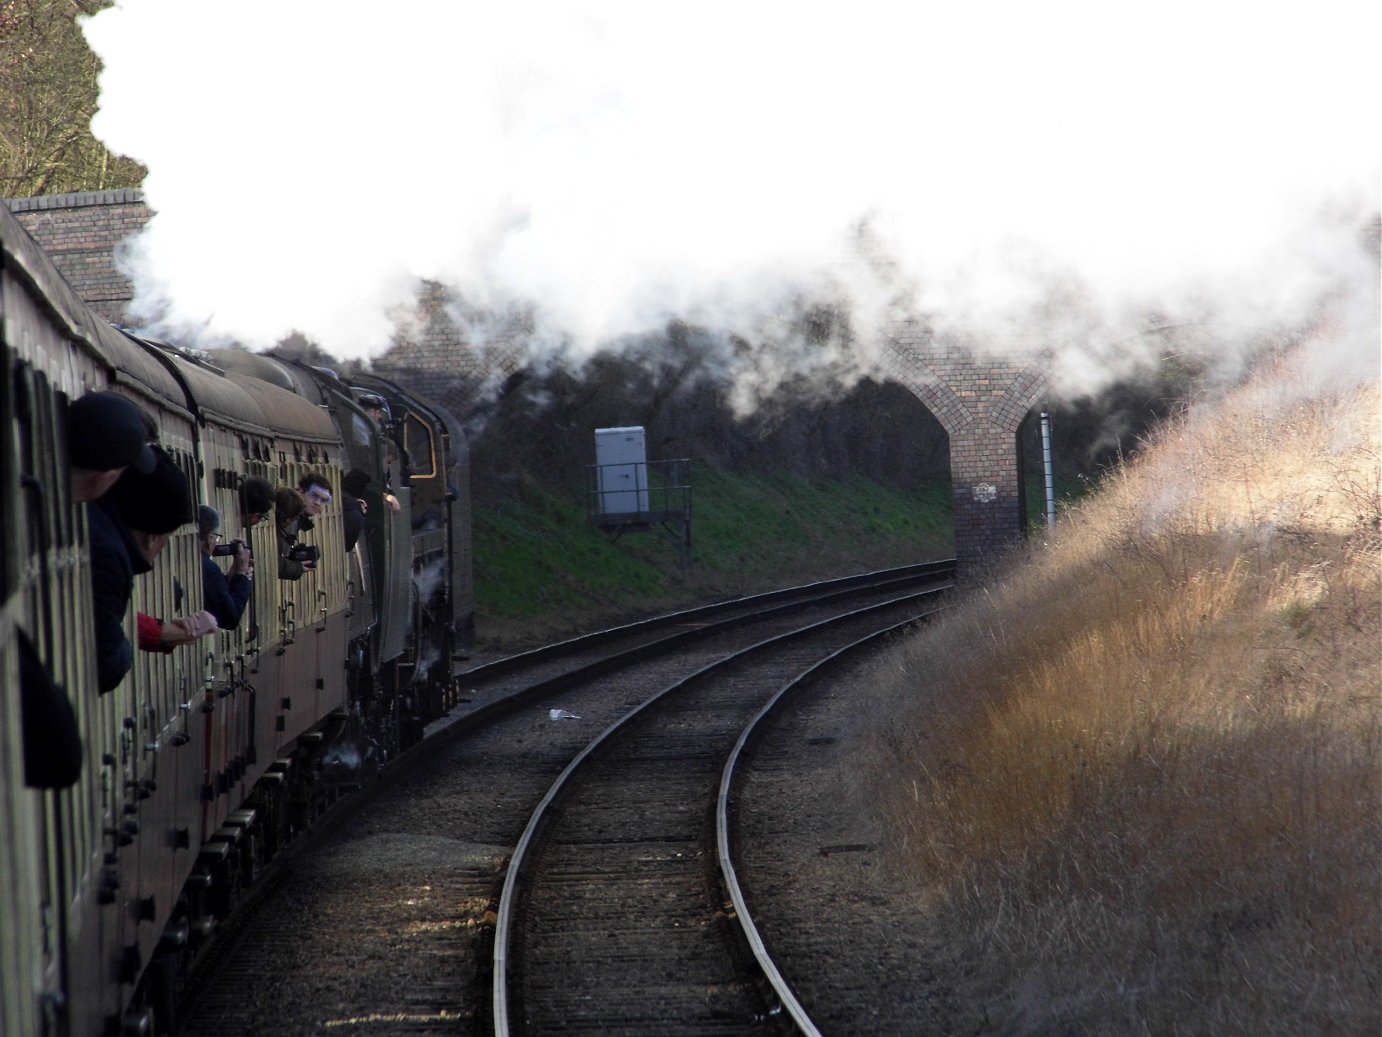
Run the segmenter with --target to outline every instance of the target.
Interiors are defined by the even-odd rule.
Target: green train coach
[[[364,782],[450,708],[457,693],[453,664],[473,638],[468,456],[463,430],[446,410],[382,378],[354,377],[242,351],[194,351],[139,337],[102,321],[80,300],[5,207],[0,204],[0,439],[0,582],[3,586],[0,662],[0,1033],[15,1037],[75,1037],[170,1032],[180,983],[266,861],[301,832],[342,789]],[[120,393],[142,411],[154,441],[186,476],[196,500],[223,515],[224,538],[247,542],[255,560],[252,594],[239,624],[168,652],[137,652],[132,670],[112,692],[98,693],[87,506],[73,497],[67,423],[68,403],[94,390]],[[319,556],[315,568],[298,580],[279,579],[275,520],[244,526],[241,489],[252,476],[291,488],[309,471],[326,478],[331,498],[302,539]],[[200,609],[203,556],[195,522],[177,529],[149,572],[134,579],[125,635],[136,644],[136,614],[170,618]],[[41,674],[45,694],[65,698],[80,739],[80,765],[72,781],[38,782],[25,770],[44,734],[28,699],[27,673]],[[363,532],[347,551],[343,479],[367,503]]]

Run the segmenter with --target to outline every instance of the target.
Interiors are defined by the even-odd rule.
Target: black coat
[[[70,699],[44,666],[34,646],[21,629],[18,634],[20,654],[21,699],[25,784],[37,788],[63,788],[75,783],[80,776],[83,754],[79,727]]]
[[[288,557],[288,553],[296,545],[299,526],[297,518],[284,521],[280,520],[276,526],[278,550],[278,575],[281,580],[299,580],[306,570],[301,562]]]
[[[127,674],[133,663],[133,649],[125,633],[124,621],[131,595],[133,577],[151,569],[108,497],[87,504],[99,692],[103,694],[113,690]]]
[[[347,552],[353,550],[365,526],[365,513],[358,498],[346,491],[342,491],[342,512],[345,548]]]
[[[242,572],[228,577],[210,555],[202,554],[203,574],[204,609],[214,615],[221,630],[233,629],[237,627],[250,596],[251,586],[249,578]]]

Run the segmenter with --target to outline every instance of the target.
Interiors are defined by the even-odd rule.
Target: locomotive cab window
[[[412,476],[416,478],[433,478],[436,473],[432,429],[410,412],[404,424],[404,447],[407,452]]]

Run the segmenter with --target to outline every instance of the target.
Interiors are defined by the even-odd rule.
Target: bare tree
[[[0,196],[15,197],[137,186],[146,172],[143,166],[131,159],[114,155],[92,135],[89,124],[97,106],[99,61],[86,42],[76,19],[109,6],[110,0],[0,0]]]

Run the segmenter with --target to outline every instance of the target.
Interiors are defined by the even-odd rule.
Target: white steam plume
[[[130,254],[141,309],[174,325],[264,346],[297,328],[340,356],[376,355],[389,344],[388,310],[428,277],[456,288],[470,306],[532,300],[545,323],[582,349],[661,325],[673,315],[749,336],[810,290],[853,297],[862,329],[904,288],[906,304],[972,334],[1041,318],[1064,351],[1059,369],[1072,389],[1087,388],[1116,363],[1110,343],[1134,313],[1252,325],[1299,319],[1322,293],[1348,283],[1375,288],[1376,260],[1361,250],[1357,230],[1379,208],[1377,17],[1359,0],[1300,3],[1185,0],[1133,7],[1089,0],[944,4],[862,0],[846,5],[713,0],[690,7],[641,2],[312,2],[125,0],[88,20],[85,32],[105,64],[95,131],[114,149],[147,163],[146,198],[158,214]],[[862,225],[896,277],[882,284],[847,258]]]

